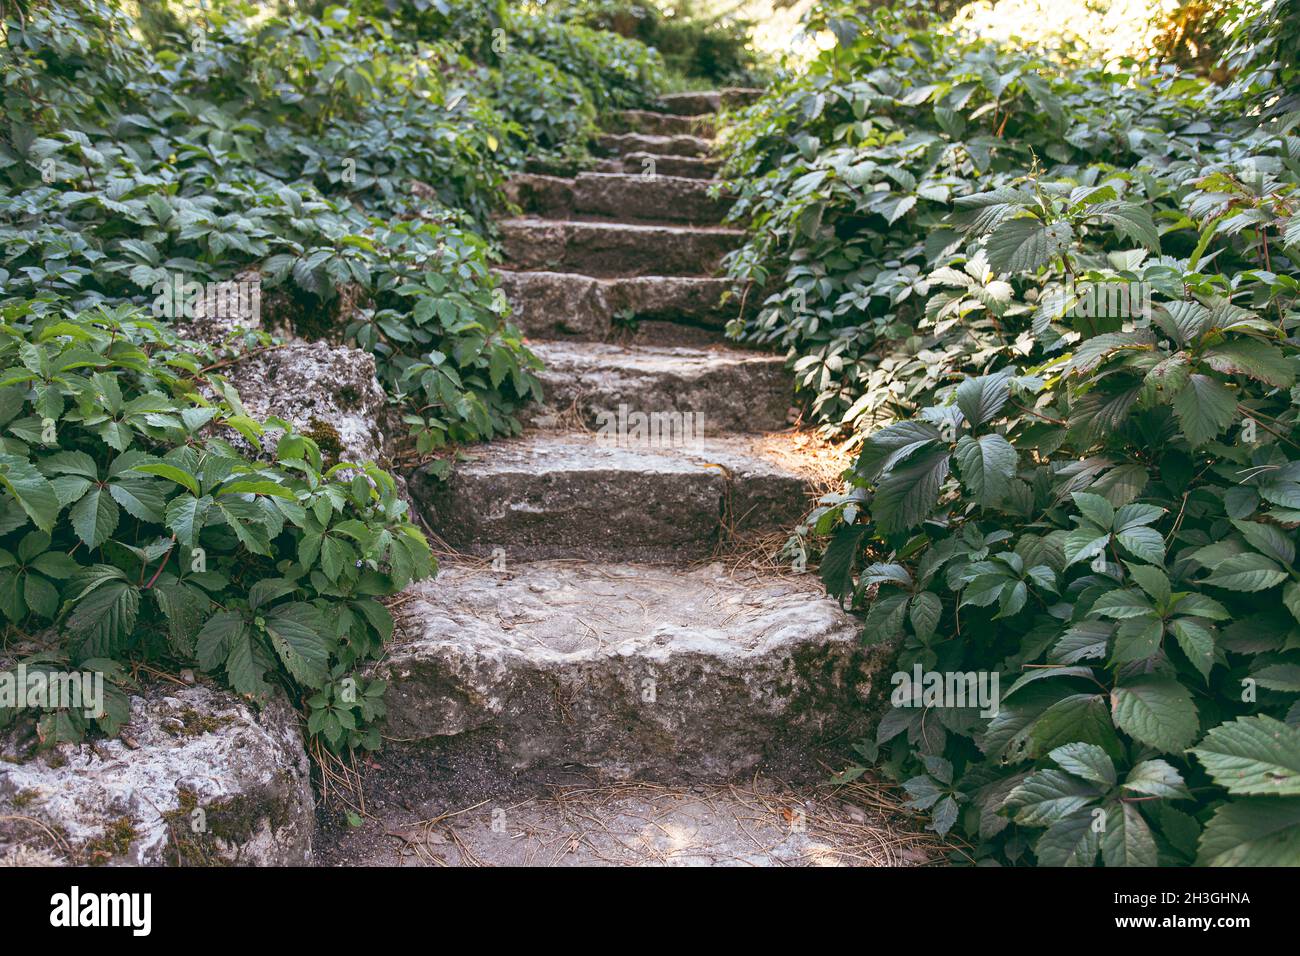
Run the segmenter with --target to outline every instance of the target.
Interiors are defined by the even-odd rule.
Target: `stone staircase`
[[[433,533],[450,549],[437,579],[411,588],[396,609],[399,630],[377,673],[388,681],[387,745],[371,775],[367,824],[327,844],[325,862],[392,862],[406,857],[415,832],[422,862],[733,862],[777,864],[862,861],[840,827],[811,840],[801,822],[824,809],[819,747],[843,748],[868,729],[871,708],[881,695],[888,649],[863,645],[860,624],[821,592],[813,577],[757,571],[727,557],[759,542],[770,548],[812,503],[817,473],[786,426],[791,384],[779,357],[725,346],[725,282],[715,277],[722,256],[742,242],[743,231],[722,224],[727,203],[711,195],[713,110],[748,94],[727,91],[664,97],[660,111],[626,111],[609,119],[598,170],[567,178],[525,173],[510,185],[521,215],[500,222],[506,261],[499,275],[517,321],[544,362],[547,400],[520,437],[469,448],[446,480],[424,471],[411,476],[410,491]],[[575,805],[596,791],[622,795],[578,814],[602,827],[602,839],[573,839]],[[768,812],[752,819],[753,801],[736,796],[736,780],[745,780]],[[877,839],[889,826],[875,816],[865,827]],[[843,806],[816,819],[842,819]]]

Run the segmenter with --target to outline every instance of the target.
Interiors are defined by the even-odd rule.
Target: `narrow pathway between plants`
[[[751,90],[665,96],[660,112],[628,111],[611,118],[599,169],[568,178],[528,173],[511,183],[523,215],[500,223],[508,262],[501,278],[519,323],[544,361],[548,400],[521,437],[475,448],[446,481],[417,473],[410,487],[429,525],[451,551],[437,580],[412,588],[395,607],[400,629],[378,672],[388,680],[388,743],[364,775],[365,820],[349,828],[336,810],[325,810],[317,856],[322,863],[503,864],[904,864],[924,861],[935,841],[901,826],[880,791],[863,784],[831,789],[825,764],[870,728],[870,711],[888,687],[885,652],[861,646],[859,623],[822,595],[813,578],[756,569],[746,557],[797,522],[831,469],[786,426],[790,386],[780,357],[725,347],[719,259],[742,241],[742,231],[721,225],[727,204],[708,195],[718,162],[710,156],[714,111]]]

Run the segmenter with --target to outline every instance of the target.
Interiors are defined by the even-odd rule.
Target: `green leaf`
[[[1074,237],[1074,231],[1068,223],[1058,222],[1046,224],[1031,215],[1003,221],[987,238],[985,247],[991,268],[1000,273],[1033,272],[1049,262],[1067,248]]]
[[[166,526],[175,533],[178,541],[187,547],[193,548],[198,546],[198,537],[205,523],[206,518],[213,501],[210,496],[195,498],[188,495],[179,495],[167,504],[165,516]]]
[[[139,591],[134,585],[122,580],[107,580],[79,599],[67,620],[67,628],[80,641],[82,653],[89,656],[113,658],[119,656],[133,630],[139,609]]]
[[[1135,805],[1126,802],[1112,803],[1106,807],[1105,827],[1101,841],[1102,858],[1107,867],[1155,867],[1159,862],[1153,834]]]
[[[1197,866],[1300,866],[1300,798],[1249,798],[1227,803],[1217,810],[1201,836]]]
[[[1075,742],[1058,747],[1050,752],[1048,756],[1064,770],[1070,773],[1106,787],[1114,786],[1117,778],[1114,764],[1108,754],[1100,747],[1094,744]]]
[[[197,480],[193,475],[181,468],[165,462],[153,462],[145,464],[134,466],[133,470],[166,478],[183,486],[194,496],[200,496],[200,488]]]
[[[1080,812],[1055,822],[1044,832],[1035,845],[1035,853],[1040,866],[1049,867],[1094,866],[1100,845],[1100,834],[1094,829],[1092,813]]]
[[[1233,520],[1232,523],[1256,550],[1286,565],[1293,565],[1295,558],[1295,547],[1289,536],[1273,525],[1259,522],[1240,520]]]
[[[202,669],[209,672],[214,671],[224,663],[229,654],[232,640],[247,628],[242,615],[234,611],[221,611],[209,618],[197,635],[195,648],[196,660]]]
[[[1187,789],[1179,772],[1167,762],[1161,759],[1150,759],[1137,764],[1129,773],[1123,785],[1124,789],[1132,792],[1171,799],[1191,799],[1192,795]]]
[[[972,428],[976,428],[993,419],[1009,399],[1010,395],[1009,381],[1007,373],[994,374],[968,378],[961,382],[956,391],[957,404],[963,415]]]
[[[74,530],[82,541],[91,548],[98,548],[111,536],[118,526],[119,518],[119,508],[107,490],[96,487],[70,508],[69,517]]]
[[[977,438],[964,436],[958,441],[954,453],[963,483],[978,502],[986,507],[998,504],[1006,497],[1017,466],[1017,454],[1011,444],[1001,435],[984,435]]]
[[[1263,590],[1273,587],[1287,578],[1287,574],[1272,561],[1263,555],[1247,552],[1230,557],[1215,566],[1212,574],[1200,583],[1235,591],[1251,592]]]
[[[1280,349],[1259,340],[1250,338],[1237,338],[1208,351],[1202,356],[1206,365],[1218,372],[1231,375],[1242,375],[1258,380],[1274,387],[1288,389],[1295,385],[1295,373],[1293,364]]]
[[[1189,377],[1188,384],[1174,397],[1173,406],[1187,440],[1195,447],[1203,445],[1223,432],[1232,422],[1236,414],[1236,400],[1233,392],[1214,379],[1202,374],[1194,374]]]
[[[229,636],[229,651],[224,663],[227,677],[231,685],[238,693],[257,698],[263,697],[271,690],[264,680],[265,668],[258,660],[251,633],[246,629],[240,629]]]
[[[1003,806],[1017,809],[1014,818],[1017,823],[1029,826],[1047,826],[1069,817],[1101,796],[1102,792],[1096,785],[1059,770],[1047,769],[1032,774],[1009,794]]]
[[[827,592],[834,597],[840,598],[852,588],[853,581],[852,572],[859,549],[867,529],[862,525],[844,525],[836,530],[823,556],[820,568],[820,575]]]
[[[936,502],[940,486],[949,472],[950,455],[945,448],[929,448],[915,455],[904,464],[893,469],[879,482],[871,507],[871,514],[881,533],[887,534],[915,527],[930,513]]]
[[[1109,617],[1115,619],[1124,619],[1138,617],[1152,617],[1156,611],[1150,599],[1130,587],[1104,592],[1094,603],[1089,613],[1093,615]]]
[[[1215,645],[1214,632],[1212,628],[1190,617],[1180,617],[1173,620],[1171,627],[1179,646],[1196,669],[1207,679],[1213,666]]]
[[[1151,675],[1134,679],[1113,689],[1111,693],[1112,715],[1116,726],[1140,742],[1165,752],[1180,753],[1190,746],[1199,729],[1197,712],[1190,693],[1177,680],[1159,675]]]
[[[265,626],[281,659],[291,674],[305,686],[322,687],[328,675],[328,662],[331,645],[324,635],[325,624],[318,609],[304,602],[296,602],[277,606],[266,615]]]
[[[52,533],[60,508],[60,503],[54,489],[48,480],[25,459],[0,451],[0,485],[12,495],[37,528]]]
[[[1152,600],[1157,607],[1167,607],[1171,597],[1171,588],[1169,580],[1166,574],[1158,568],[1145,565],[1129,564],[1128,570],[1133,579]]]
[[[1197,757],[1217,783],[1235,794],[1300,796],[1300,727],[1290,726],[1265,715],[1255,715],[1224,723],[1212,729],[1192,752]]]
[[[924,591],[917,594],[912,600],[910,610],[910,618],[915,636],[923,643],[928,642],[935,632],[941,618],[943,607],[942,602],[939,596],[929,591]]]

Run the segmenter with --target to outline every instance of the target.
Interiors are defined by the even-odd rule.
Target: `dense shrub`
[[[559,5],[559,16],[636,40],[655,48],[662,56],[668,68],[683,79],[718,86],[734,85],[753,86],[766,80],[766,72],[750,41],[751,23],[729,14],[707,15],[691,2],[674,3],[669,14],[654,2],[629,2],[625,0],[570,0]]]
[[[829,591],[866,609],[865,640],[900,642],[899,672],[998,675],[1001,703],[992,717],[949,697],[894,703],[848,777],[874,764],[899,780],[935,830],[966,840],[970,859],[1053,864],[1300,863],[1300,583],[1295,554],[1300,515],[1300,424],[1296,388],[1300,150],[1296,115],[1282,107],[1296,88],[1294,67],[1274,60],[1277,20],[1258,10],[1240,22],[1226,88],[1173,69],[1117,73],[1057,66],[1049,57],[1004,51],[895,14],[838,4],[820,14],[839,42],[802,76],[749,110],[732,140],[740,212],[752,218],[752,239],[730,267],[763,301],[755,319],[733,325],[735,335],[787,347],[812,410],[829,432],[854,437],[861,447],[847,493],[824,500],[789,548],[825,548],[820,571]]]
[[[372,464],[340,463],[325,471],[319,447],[282,420],[256,421],[243,412],[237,394],[211,368],[216,358],[127,307],[90,309],[72,316],[44,303],[6,306],[0,352],[0,484],[7,493],[0,504],[0,611],[18,633],[58,625],[61,639],[41,647],[26,663],[95,669],[126,658],[199,664],[240,693],[260,698],[276,682],[308,704],[310,725],[332,748],[379,745],[371,720],[383,713],[379,690],[354,673],[357,665],[376,656],[394,624],[378,599],[433,571],[429,547],[408,519],[391,477]],[[80,738],[87,719],[74,708],[42,714],[38,731],[44,744]],[[113,733],[126,715],[117,693],[98,726]],[[12,709],[0,712],[3,724],[17,716]]]
[[[120,675],[124,660],[200,666],[251,696],[279,683],[307,710],[309,729],[335,750],[376,745],[381,688],[363,686],[355,667],[377,653],[393,624],[378,600],[432,571],[429,553],[383,469],[367,461],[324,469],[317,445],[281,421],[253,422],[211,367],[272,343],[265,333],[236,337],[219,354],[183,339],[150,309],[160,282],[213,283],[258,273],[267,328],[354,345],[374,353],[381,382],[414,437],[414,454],[518,431],[517,411],[538,394],[537,361],[525,348],[489,268],[495,255],[490,217],[506,174],[535,152],[582,155],[596,108],[643,101],[656,88],[658,61],[638,43],[520,16],[495,3],[283,5],[280,17],[264,6],[232,0],[207,5],[151,4],[138,20],[117,0],[7,5],[0,45],[0,332],[0,610],[4,647],[39,667],[86,667]],[[87,724],[70,710],[40,716],[44,742],[77,737]],[[118,694],[99,728],[115,730],[124,700]],[[510,29],[503,54],[492,48],[503,23]]]

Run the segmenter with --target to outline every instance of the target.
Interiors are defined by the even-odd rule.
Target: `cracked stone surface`
[[[860,625],[807,579],[726,573],[719,564],[691,571],[632,565],[606,566],[557,562],[515,565],[507,556],[506,571],[448,565],[436,580],[413,587],[399,613],[400,631],[378,671],[388,682],[388,725],[392,735],[408,742],[476,732],[490,736],[508,768],[576,764],[619,779],[647,775],[659,780],[736,778],[779,750],[809,746],[826,737],[852,731],[873,694],[883,654],[860,640]]]
[[[539,375],[545,389],[547,407],[561,412],[574,408],[589,427],[596,427],[601,411],[616,411],[622,405],[648,412],[690,412],[702,416],[704,432],[711,435],[726,432],[762,432],[785,427],[793,387],[780,356],[721,348],[708,349],[557,342],[532,344],[532,348],[547,366]]]
[[[604,153],[615,155],[642,151],[656,154],[692,157],[707,157],[713,148],[711,140],[693,135],[654,135],[639,133],[604,133],[597,139],[597,148]]]
[[[598,171],[644,174],[653,171],[661,175],[684,177],[705,180],[712,179],[720,167],[720,160],[702,157],[675,156],[636,150],[614,159],[601,160],[597,166]]]
[[[604,118],[608,128],[615,132],[657,135],[692,135],[711,138],[714,133],[714,116],[710,113],[695,115],[683,115],[643,110],[629,109],[615,112]]]
[[[499,225],[506,259],[514,268],[571,271],[594,276],[661,276],[665,275],[710,276],[718,269],[723,255],[744,242],[744,231],[728,227],[678,226],[543,219],[525,217],[501,221]]]
[[[622,278],[600,278],[581,274],[549,271],[517,272],[503,270],[496,273],[513,308],[512,320],[531,336],[541,338],[575,337],[593,341],[606,339],[615,332],[614,317],[633,322],[663,321],[703,327],[718,332],[737,309],[736,305],[724,306],[720,300],[730,284],[726,279],[678,276],[653,276]]]
[[[343,461],[361,462],[382,459],[386,447],[382,422],[386,413],[385,395],[377,380],[374,355],[361,350],[318,342],[294,344],[250,356],[220,371],[238,391],[247,412],[255,418],[280,417],[292,422],[298,429],[316,440],[328,465]]]
[[[431,528],[450,546],[465,553],[486,555],[503,546],[515,557],[692,561],[710,555],[725,542],[791,528],[811,504],[811,476],[796,469],[780,436],[731,436],[695,438],[686,434],[687,421],[674,421],[675,432],[661,425],[659,443],[628,430],[606,436],[597,433],[539,431],[482,446],[474,460],[456,463],[448,480],[438,480],[427,469],[414,473],[410,490]]]
[[[519,173],[508,182],[508,195],[511,201],[532,214],[562,219],[577,215],[616,217],[622,220],[667,221],[712,224],[721,222],[732,200],[725,197],[714,198],[709,194],[713,184],[705,180],[670,175],[656,166],[649,167],[653,175],[619,172],[583,172],[572,178]]]
[[[201,685],[183,687],[159,683],[147,687],[131,697],[131,718],[121,738],[57,746],[53,751],[24,757],[25,744],[12,729],[0,741],[0,856],[26,849],[66,862],[120,865],[173,865],[177,862],[234,865],[302,865],[310,862],[314,815],[308,765],[297,716],[284,699],[273,700],[258,714],[233,694]]]
[[[718,90],[708,91],[689,91],[659,96],[658,105],[662,111],[679,115],[691,116],[716,112],[723,108],[733,108],[749,104],[761,97],[765,91],[755,88],[729,87]]]

